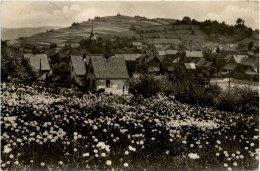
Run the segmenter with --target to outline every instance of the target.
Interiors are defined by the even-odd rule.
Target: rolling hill
[[[43,27],[38,27],[32,28],[34,27],[22,28],[8,28],[2,27],[1,30],[1,36],[2,40],[9,40],[18,39],[20,37],[29,37],[35,34],[41,33],[47,31],[45,30],[56,29],[60,28],[62,27],[52,26],[47,26]]]
[[[81,22],[69,27],[62,28],[58,28],[51,32],[46,32],[47,28],[43,29],[44,32],[33,35],[27,38],[25,33],[24,36],[16,40],[22,44],[37,46],[48,46],[52,43],[58,44],[58,47],[63,47],[67,43],[79,43],[83,38],[88,38],[93,24],[95,34],[99,37],[106,38],[111,38],[115,36],[122,37],[133,37],[149,44],[169,44],[176,49],[181,44],[190,49],[202,49],[205,47],[209,47],[216,48],[216,46],[227,46],[232,47],[237,46],[238,41],[243,42],[237,35],[225,36],[215,34],[210,38],[208,34],[205,33],[198,24],[182,24],[180,23],[176,24],[176,20],[172,19],[156,18],[158,19],[148,19],[144,17],[132,17],[119,15],[121,16],[94,17],[95,19]],[[253,36],[247,38],[246,42],[250,40],[254,41],[254,45],[258,45],[258,34],[254,32]],[[37,31],[41,32],[38,28]]]

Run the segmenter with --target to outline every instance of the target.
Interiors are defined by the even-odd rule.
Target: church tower
[[[93,23],[92,26],[91,32],[89,38],[89,48],[94,40],[95,42],[96,40],[96,35],[94,34]]]

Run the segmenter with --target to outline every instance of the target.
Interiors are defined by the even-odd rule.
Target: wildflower
[[[169,154],[169,150],[168,150],[164,153]]]
[[[77,148],[74,148],[74,152],[77,152]]]
[[[10,148],[6,145],[5,144],[3,153],[8,153],[13,150]]]
[[[254,143],[250,143],[250,146],[253,147],[254,145]]]
[[[128,163],[124,163],[124,167],[128,167]]]
[[[63,161],[59,161],[59,164],[62,165],[63,163]]]
[[[242,159],[245,157],[242,155],[238,156]]]
[[[41,162],[41,165],[42,167],[46,165],[45,164],[44,162]]]
[[[231,158],[227,158],[228,161],[231,161]]]
[[[230,167],[228,167],[228,170],[231,171],[233,169]]]
[[[190,147],[194,147],[194,145],[192,144],[190,144]]]
[[[240,151],[238,151],[235,153],[239,155],[240,153]]]
[[[105,153],[101,153],[101,157],[106,157],[106,154]]]
[[[110,160],[107,160],[106,163],[106,165],[110,166],[112,163]]]
[[[216,152],[216,156],[219,156],[221,154],[217,153]]]
[[[12,159],[14,156],[11,154],[9,157]]]
[[[217,139],[217,144],[221,144],[222,143],[218,140]]]
[[[191,153],[187,155],[189,156],[187,157],[190,157],[192,159],[199,159],[200,158],[198,154],[196,153]]]
[[[226,163],[224,163],[224,167],[228,167],[228,164]]]
[[[19,164],[19,161],[15,161],[14,164],[17,165]]]
[[[236,166],[237,166],[237,162],[234,162],[233,165]]]
[[[94,149],[94,153],[98,153],[98,150]]]
[[[248,150],[248,147],[243,148],[246,150]]]
[[[83,157],[88,157],[89,155],[89,153],[85,153],[84,155],[83,153]]]
[[[125,151],[125,155],[128,155],[129,153],[129,151]]]

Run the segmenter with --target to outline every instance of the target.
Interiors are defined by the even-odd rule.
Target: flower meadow
[[[258,168],[259,147],[258,142],[258,116],[226,112],[179,103],[174,98],[161,95],[145,98],[138,96],[121,96],[101,94],[96,94],[85,92],[72,88],[60,88],[54,91],[35,84],[30,85],[7,83],[1,83],[1,168],[5,170],[109,170],[117,169],[124,170],[157,170],[161,169],[180,170],[187,170],[191,168],[201,170],[213,169],[222,170],[250,170]]]

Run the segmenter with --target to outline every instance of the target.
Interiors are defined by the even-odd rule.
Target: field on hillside
[[[221,112],[206,108],[197,107],[179,103],[172,97],[158,96],[147,99],[130,96],[117,96],[84,92],[71,88],[64,88],[46,89],[38,85],[30,85],[7,83],[1,83],[1,97],[2,101],[1,108],[1,153],[1,168],[5,170],[72,170],[101,169],[150,170],[174,169],[179,170],[187,170],[191,168],[200,170],[204,169],[229,170],[242,170],[257,169],[259,153],[258,140],[258,116],[235,113]]]

